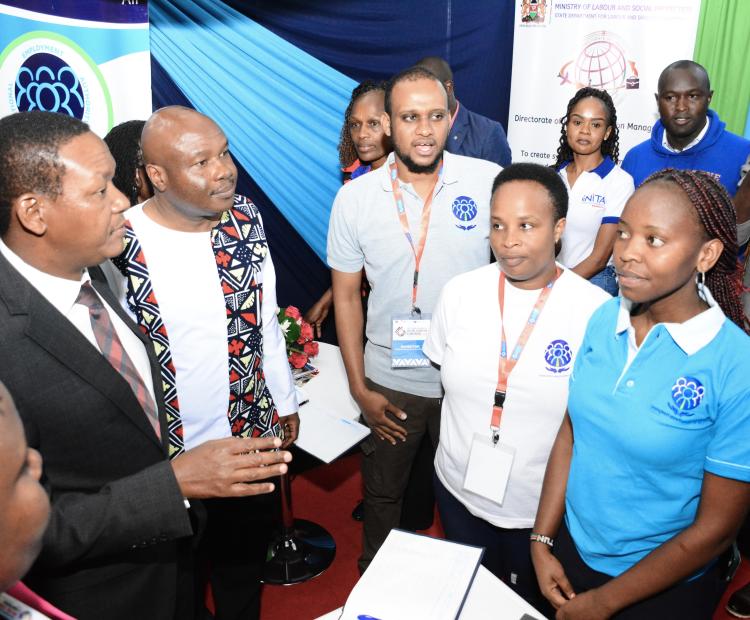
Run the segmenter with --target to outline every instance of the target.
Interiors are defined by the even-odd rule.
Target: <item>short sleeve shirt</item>
[[[699,503],[704,472],[750,483],[750,357],[750,338],[722,314],[716,302],[707,295],[710,308],[682,324],[656,324],[636,349],[627,301],[617,297],[600,308],[591,319],[571,379],[568,405],[575,439],[566,495],[566,522],[582,558],[593,569],[615,577],[621,574],[663,543],[693,524]]]
[[[501,441],[515,449],[514,464],[502,506],[463,489],[463,481],[474,433],[489,437],[491,412],[497,381],[501,339],[500,330],[503,321],[508,345],[512,350],[541,291],[519,289],[506,281],[504,311],[501,319],[498,298],[499,268],[495,263],[455,277],[443,288],[423,351],[441,367],[441,376],[445,391],[442,406],[440,438],[435,461],[436,474],[444,486],[473,514],[501,528],[530,528],[534,522],[547,460],[566,408],[569,378],[589,317],[610,295],[567,269],[556,282],[532,333],[510,377],[500,432]]]
[[[412,287],[415,263],[414,253],[402,230],[394,199],[389,168],[395,157],[392,153],[381,168],[355,179],[340,189],[333,204],[328,235],[328,265],[340,272],[355,273],[364,267],[370,286],[366,331],[368,341],[365,350],[365,374],[374,382],[388,388],[420,396],[439,397],[442,393],[439,374],[434,368],[391,369],[391,320],[393,315],[408,313],[411,309]],[[454,276],[489,263],[489,211],[492,183],[501,169],[496,163],[455,155],[445,152],[439,181],[435,189],[427,239],[420,267],[417,305],[423,313],[432,313],[443,285]],[[400,183],[411,234],[416,244],[419,238],[423,201],[409,184]]]
[[[593,250],[597,234],[602,224],[616,224],[628,199],[634,193],[634,184],[632,176],[613,163],[611,158],[605,157],[604,161],[595,169],[581,173],[572,188],[569,185],[565,166],[558,171],[568,190],[569,204],[565,228],[562,238],[561,250],[558,256],[559,263],[572,269],[590,255]]]

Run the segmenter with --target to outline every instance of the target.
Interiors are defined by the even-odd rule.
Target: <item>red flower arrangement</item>
[[[296,369],[302,369],[309,362],[309,358],[317,356],[320,347],[313,339],[313,327],[303,319],[299,309],[293,306],[289,306],[285,308],[280,308],[277,315],[279,324],[285,339],[288,358],[290,365]]]

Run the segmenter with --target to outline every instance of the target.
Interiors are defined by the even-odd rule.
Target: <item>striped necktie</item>
[[[108,312],[89,282],[84,282],[75,303],[88,307],[90,320],[95,338],[101,352],[114,369],[118,371],[130,386],[158,437],[161,438],[160,427],[157,408],[154,401],[141,377],[124,348],[115,330]]]

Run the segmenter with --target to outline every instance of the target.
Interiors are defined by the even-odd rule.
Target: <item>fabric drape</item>
[[[154,0],[150,5],[152,53],[196,109],[208,114],[224,129],[236,158],[318,255],[324,259],[328,216],[332,200],[340,186],[337,146],[343,115],[355,82],[272,33],[218,0]]]
[[[694,59],[707,69],[714,93],[711,106],[726,124],[728,130],[741,135],[745,132],[750,102],[750,65],[747,61],[750,56],[750,7],[746,0],[706,0],[702,2],[694,55]]]

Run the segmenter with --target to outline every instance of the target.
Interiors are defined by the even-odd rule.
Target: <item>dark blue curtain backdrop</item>
[[[349,0],[224,0],[227,4],[313,56],[359,82],[368,78],[385,79],[424,56],[437,55],[446,59],[453,68],[458,98],[470,109],[500,121],[507,128],[513,41],[513,22],[516,3],[510,0],[382,0],[375,2],[361,2]]]
[[[225,4],[322,62],[358,82],[368,78],[385,79],[424,56],[437,55],[444,57],[453,67],[457,96],[466,107],[507,124],[512,58],[514,4],[511,0],[382,0],[376,3],[353,2],[349,0],[263,0],[252,2],[225,0]],[[295,228],[301,223],[287,220],[250,175],[240,166],[238,191],[250,197],[261,209],[278,276],[279,305],[294,304],[306,311],[330,284],[328,269]],[[154,109],[172,104],[193,105],[162,66],[152,58],[152,84]],[[303,168],[290,159],[287,169],[277,171],[279,175],[293,175]],[[333,340],[333,319],[328,320],[326,341]]]

